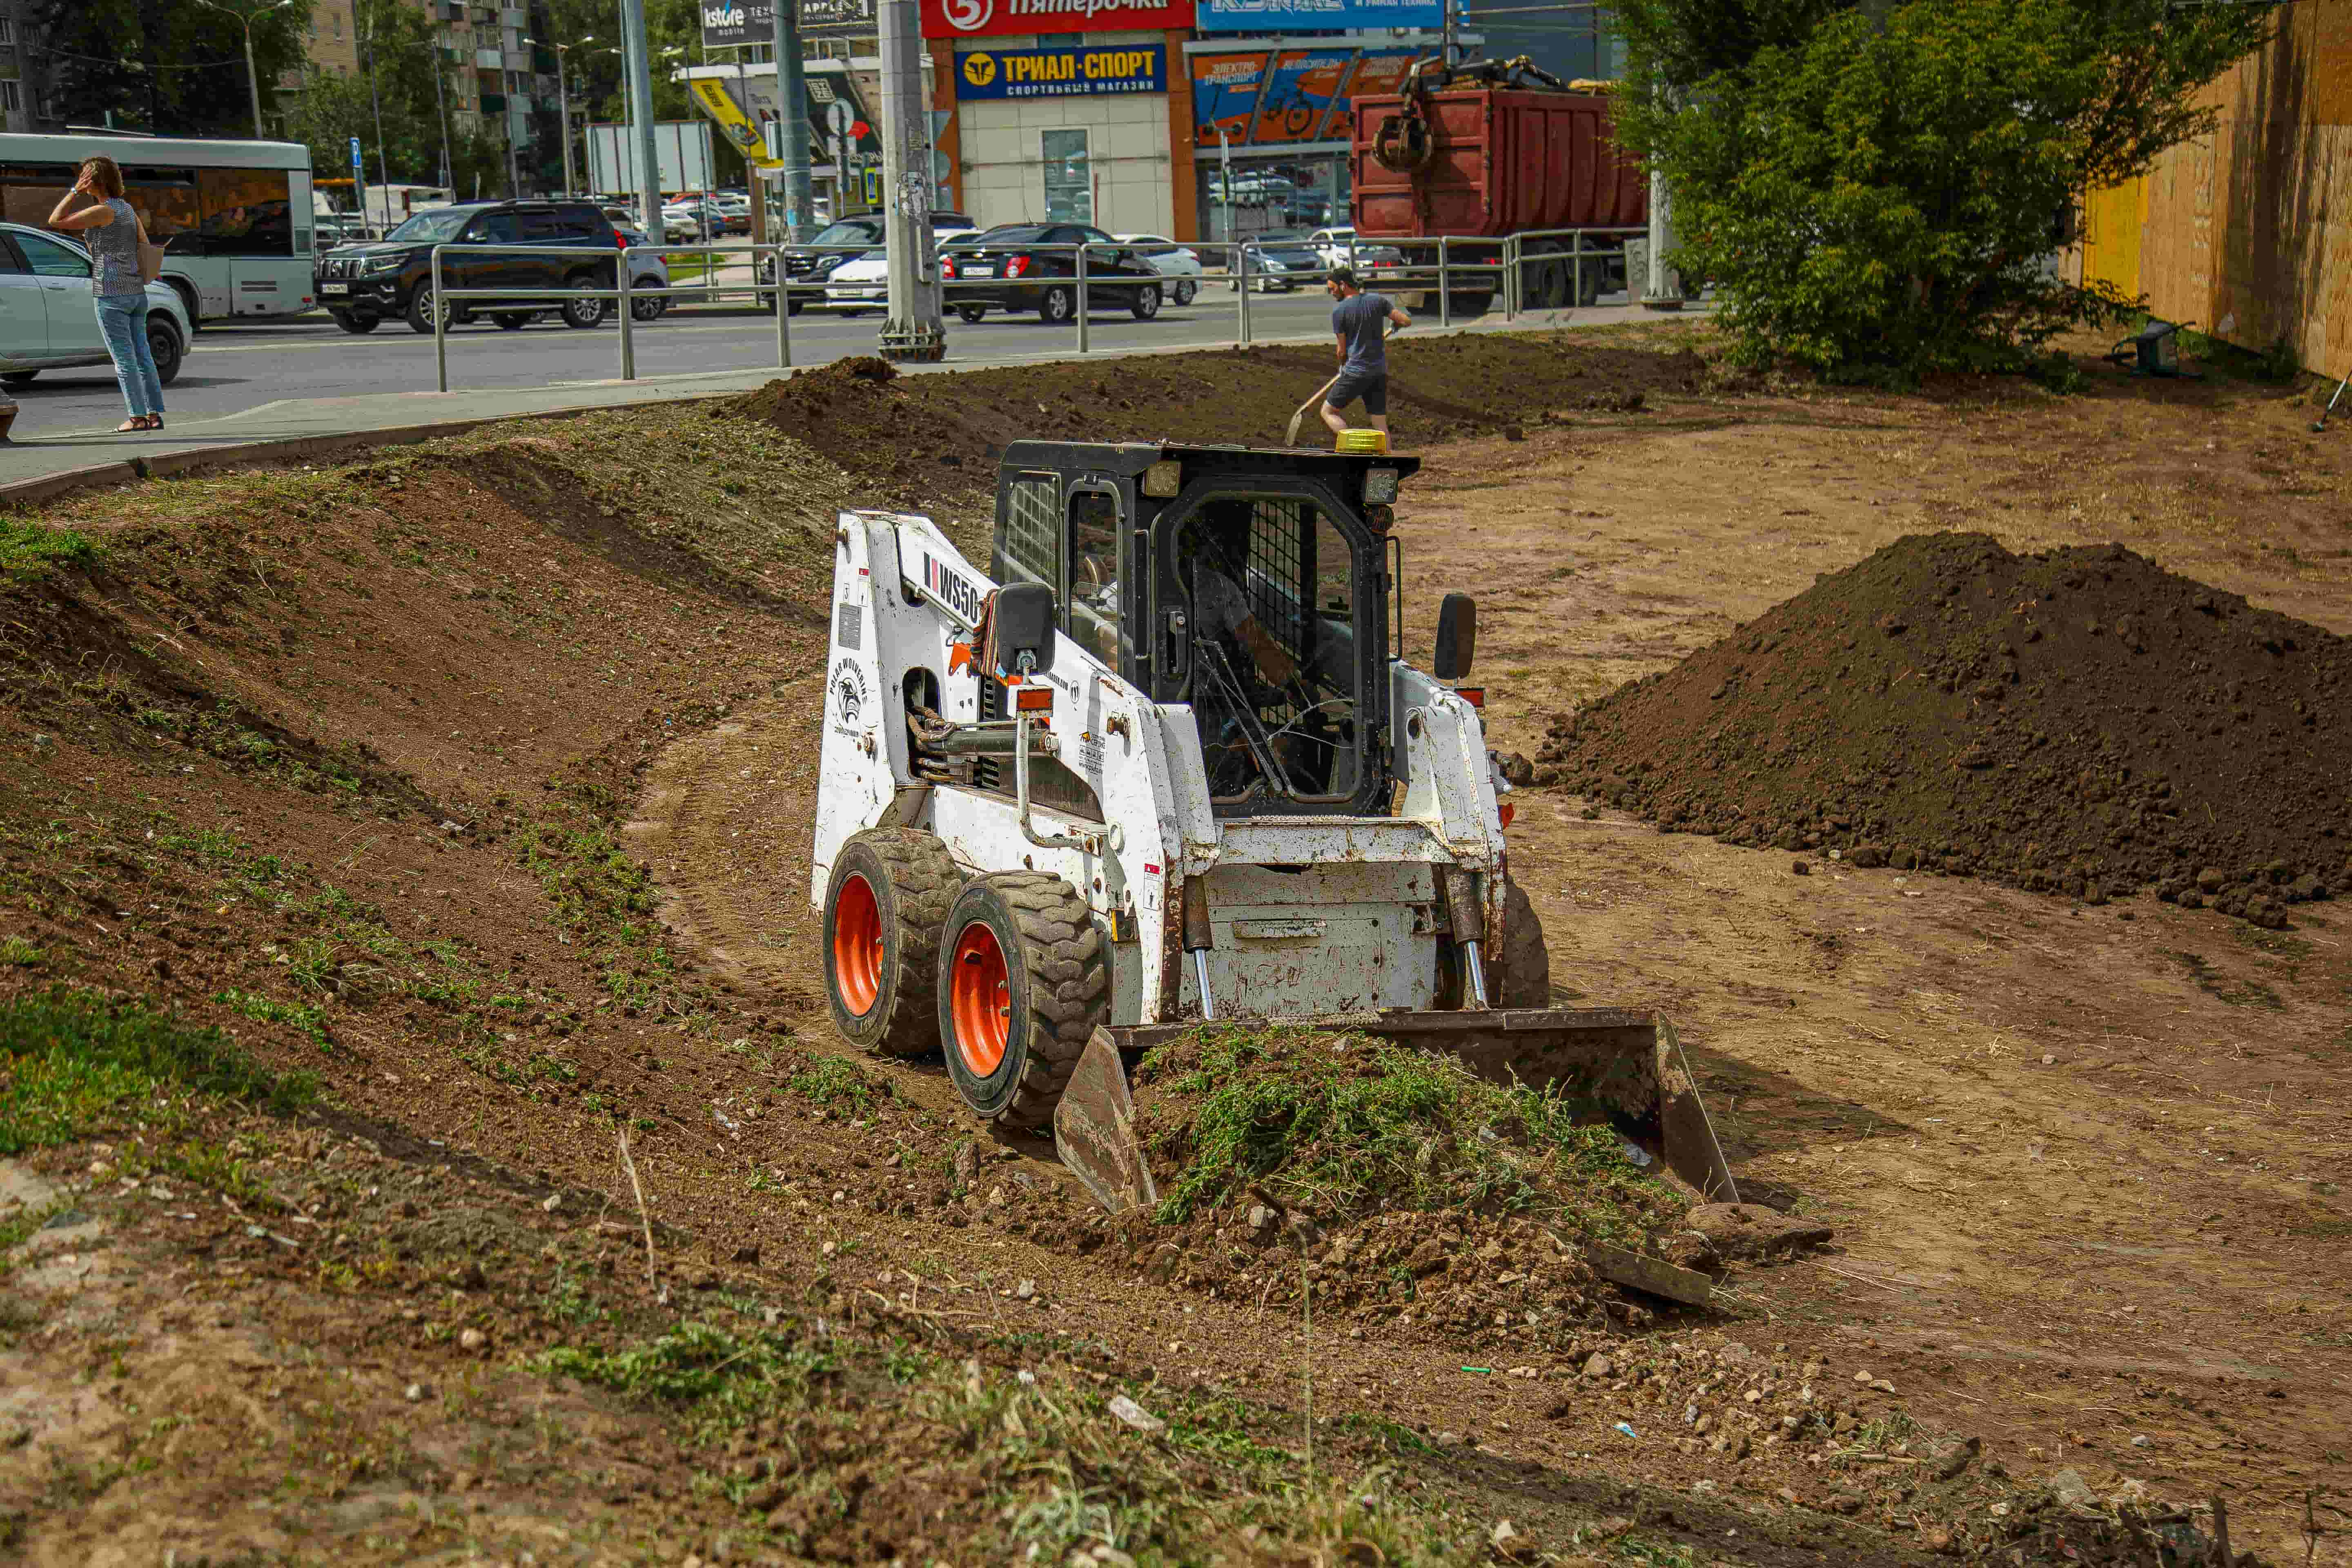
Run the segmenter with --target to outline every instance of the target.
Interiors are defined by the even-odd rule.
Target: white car
[[[662,214],[664,238],[669,242],[698,242],[705,237],[705,225],[700,208],[674,204],[664,206]]]
[[[1307,237],[1307,244],[1317,251],[1328,268],[1350,267],[1367,282],[1378,280],[1380,273],[1393,272],[1404,265],[1403,252],[1395,246],[1358,239],[1354,227],[1333,227],[1316,230]]]
[[[89,250],[75,240],[25,225],[0,222],[0,382],[20,388],[45,370],[111,364],[97,319],[91,285],[93,264]],[[146,284],[148,338],[160,382],[170,385],[180,370],[192,332],[183,302],[174,289],[161,281]]]
[[[664,257],[656,251],[635,249],[654,244],[650,237],[632,223],[615,223],[615,232],[635,253],[630,257],[631,319],[639,323],[654,321],[666,312],[671,301],[667,292],[672,280]]]
[[[1124,243],[1133,247],[1137,254],[1158,273],[1177,279],[1169,288],[1170,298],[1179,306],[1190,306],[1197,293],[1203,267],[1196,251],[1157,235],[1129,234],[1117,237]]]
[[[887,307],[887,249],[877,247],[842,262],[827,275],[824,303],[826,308],[852,316]]]

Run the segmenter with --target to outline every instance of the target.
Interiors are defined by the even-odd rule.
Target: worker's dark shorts
[[[1360,397],[1367,416],[1386,416],[1386,377],[1384,372],[1355,372],[1342,374],[1326,395],[1325,404],[1335,410],[1344,409],[1349,404]]]

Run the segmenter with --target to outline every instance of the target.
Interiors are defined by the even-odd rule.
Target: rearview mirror
[[[1476,617],[1475,601],[1471,595],[1449,593],[1442,600],[1435,634],[1433,674],[1440,681],[1457,681],[1468,676],[1475,654]]]
[[[1054,658],[1056,606],[1054,590],[1042,583],[1018,583],[998,589],[991,605],[990,659],[998,677],[1021,674],[1024,655],[1029,657],[1029,673],[1045,673],[1051,669]]]

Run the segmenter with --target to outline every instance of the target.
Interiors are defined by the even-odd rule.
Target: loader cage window
[[[997,579],[1001,584],[1025,581],[1045,584],[1060,600],[1064,595],[1061,495],[1059,475],[1023,474],[1010,480],[1003,514],[1004,521],[998,544]]]
[[[1257,803],[1329,806],[1353,804],[1366,780],[1365,661],[1360,655],[1358,552],[1327,510],[1308,496],[1220,496],[1197,504],[1179,525],[1174,569],[1190,613],[1188,690],[1200,731],[1213,801],[1224,815],[1244,814]]]

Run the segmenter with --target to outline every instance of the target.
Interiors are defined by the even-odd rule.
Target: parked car
[[[1354,227],[1329,227],[1316,230],[1307,237],[1307,244],[1317,251],[1326,268],[1350,267],[1361,276],[1402,268],[1404,264],[1403,252],[1394,246],[1358,240]]]
[[[646,250],[629,256],[632,321],[641,323],[656,321],[666,311],[671,301],[667,292],[672,282],[665,258],[656,251]],[[655,243],[640,227],[625,223],[614,225],[616,237],[625,247],[648,247]]]
[[[1318,250],[1308,243],[1306,237],[1292,230],[1265,233],[1244,241],[1241,248],[1247,253],[1246,265],[1254,288],[1262,292],[1290,291],[1303,285],[1318,285],[1327,268]],[[1239,288],[1237,280],[1229,287]]]
[[[823,299],[826,306],[848,317],[887,307],[887,250],[877,247],[845,260],[829,271]]]
[[[956,240],[940,250],[941,279],[961,284],[985,279],[988,287],[948,289],[946,300],[966,322],[978,322],[991,307],[1015,311],[1034,310],[1048,323],[1072,321],[1078,309],[1076,251],[1042,248],[1089,243],[1101,247],[1088,252],[1088,308],[1125,307],[1139,321],[1158,315],[1164,294],[1159,273],[1143,256],[1100,229],[1079,224],[1017,224],[1003,226]]]
[[[44,370],[110,364],[91,298],[92,262],[89,250],[75,240],[25,225],[0,222],[0,381],[14,388],[26,385]],[[159,281],[146,284],[148,337],[159,380],[167,385],[175,380],[193,331],[182,298],[171,285]]]
[[[665,240],[673,243],[698,243],[707,238],[707,226],[704,216],[699,208],[681,204],[666,204],[661,214]]]
[[[1157,235],[1129,234],[1118,237],[1123,243],[1129,245],[1160,275],[1175,279],[1168,287],[1169,295],[1179,307],[1189,306],[1196,296],[1203,267],[1196,251]]]
[[[785,249],[788,289],[788,313],[796,314],[808,304],[824,301],[823,289],[834,269],[861,257],[865,250],[838,247],[871,247],[884,243],[886,222],[881,214],[868,214],[830,223],[817,232],[805,246]],[[935,244],[941,244],[979,232],[978,227],[966,214],[937,209],[930,216]],[[772,256],[761,258],[754,267],[757,282],[763,287],[774,283]],[[761,309],[773,310],[773,292],[760,296]]]
[[[468,204],[436,209],[412,216],[380,242],[338,247],[319,258],[314,274],[316,294],[344,331],[368,333],[386,320],[404,319],[415,332],[431,333],[436,324],[431,283],[433,253],[438,246],[476,244],[557,248],[609,247],[617,252],[620,242],[611,221],[593,204],[526,200]],[[614,287],[614,263],[569,254],[541,257],[510,253],[495,255],[460,254],[443,258],[443,282],[448,288],[549,289],[546,300],[484,300],[448,307],[451,326],[484,315],[505,330],[517,330],[552,309],[570,328],[593,328],[606,319],[612,300],[556,294],[562,289]]]

